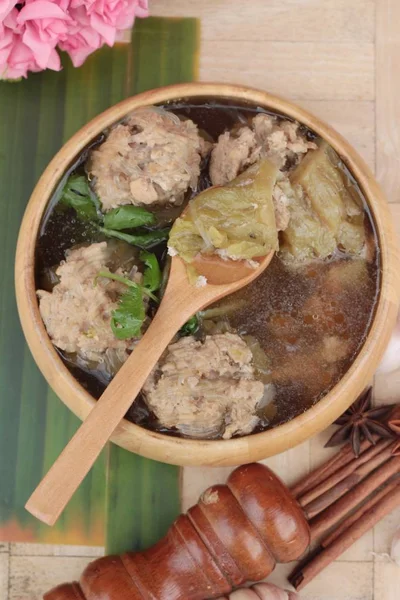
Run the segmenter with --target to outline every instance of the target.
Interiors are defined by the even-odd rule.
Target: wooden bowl
[[[306,111],[288,101],[261,91],[238,86],[200,83],[190,83],[152,90],[130,98],[109,109],[94,119],[73,136],[56,155],[43,174],[34,190],[26,210],[20,230],[16,259],[16,290],[19,313],[24,333],[31,351],[39,367],[49,384],[61,399],[80,419],[85,419],[96,401],[70,373],[57,354],[48,336],[40,315],[35,290],[34,269],[35,245],[43,213],[58,183],[74,159],[90,141],[106,128],[140,106],[159,103],[182,98],[211,97],[236,99],[240,103],[248,102],[289,116],[308,126],[333,146],[356,179],[369,205],[376,227],[380,246],[382,275],[380,294],[371,328],[362,349],[345,375],[324,398],[303,414],[286,423],[268,431],[230,440],[190,440],[165,435],[145,429],[126,420],[122,421],[111,440],[128,450],[156,460],[179,465],[235,465],[259,460],[281,452],[298,444],[327,427],[347,408],[370,381],[381,359],[394,327],[398,309],[400,290],[399,271],[399,253],[386,199],[368,167],[346,140],[330,127]]]

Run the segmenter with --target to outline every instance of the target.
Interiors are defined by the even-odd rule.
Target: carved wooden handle
[[[309,527],[302,511],[284,484],[265,466],[255,463],[238,467],[230,476],[226,485],[215,485],[204,492],[198,503],[177,519],[163,539],[147,551],[100,558],[89,565],[84,572],[79,583],[65,584],[45,594],[44,600],[205,600],[228,594],[232,589],[248,581],[256,581],[264,578],[272,572],[277,562],[288,562],[300,557],[308,546],[310,538]]]

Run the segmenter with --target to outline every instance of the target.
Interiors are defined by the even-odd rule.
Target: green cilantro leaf
[[[157,258],[155,255],[144,250],[140,254],[140,259],[145,263],[146,267],[143,277],[143,286],[151,292],[155,292],[160,288],[161,280],[161,272]]]
[[[118,339],[124,340],[139,336],[141,332],[141,328],[146,315],[141,287],[137,286],[135,287],[130,287],[121,297],[117,308],[113,311],[111,321],[111,327],[114,334]]]
[[[155,224],[156,219],[154,214],[141,207],[130,205],[124,205],[107,212],[104,217],[104,224],[105,228],[115,230],[123,230]]]
[[[181,335],[191,335],[195,334],[198,330],[200,326],[200,322],[198,317],[196,313],[181,327],[180,332]]]
[[[87,178],[83,175],[78,175],[74,174],[69,177],[63,189],[60,201],[62,204],[73,208],[82,220],[99,221],[98,211],[99,205],[97,197],[91,192]]]
[[[110,229],[103,227],[99,227],[99,231],[100,231],[109,237],[114,237],[121,240],[144,249],[150,248],[168,239],[170,228],[149,231],[145,233],[135,234],[129,234]]]

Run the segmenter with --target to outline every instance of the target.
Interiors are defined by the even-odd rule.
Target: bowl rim
[[[371,327],[363,346],[347,372],[326,396],[308,410],[288,422],[266,431],[228,440],[192,440],[154,432],[123,419],[111,438],[113,442],[128,450],[159,461],[180,465],[228,466],[260,460],[279,453],[301,443],[329,425],[344,412],[370,381],[383,355],[396,320],[400,293],[400,268],[399,252],[387,202],[383,193],[366,163],[345,139],[326,123],[292,102],[264,91],[237,85],[196,82],[157,88],[126,99],[103,112],[79,130],[56,154],[43,173],[33,191],[22,220],[16,251],[15,274],[17,305],[21,323],[28,345],[39,368],[53,390],[60,398],[80,419],[84,419],[97,401],[82,387],[68,370],[51,343],[39,313],[34,277],[34,257],[36,240],[43,213],[56,187],[75,158],[89,142],[109,126],[140,106],[188,98],[217,97],[237,100],[243,104],[249,102],[293,118],[306,125],[331,144],[355,178],[368,203],[376,226],[381,256],[381,288]]]

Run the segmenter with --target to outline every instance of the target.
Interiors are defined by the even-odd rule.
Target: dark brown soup
[[[275,391],[273,401],[259,411],[260,420],[256,432],[287,421],[303,412],[324,396],[346,372],[362,346],[372,320],[379,290],[379,249],[371,216],[360,191],[356,187],[365,211],[365,227],[369,250],[366,256],[353,258],[344,252],[337,251],[327,259],[303,263],[289,263],[277,254],[268,268],[259,279],[249,286],[199,315],[195,335],[200,339],[207,334],[231,331],[237,333],[247,341],[253,352],[257,372],[264,383],[273,383]],[[36,279],[38,288],[50,290],[54,284],[54,267],[64,260],[66,250],[80,244],[102,241],[108,239],[89,223],[80,220],[73,209],[64,207],[61,211],[58,201],[63,184],[71,172],[84,173],[84,165],[90,148],[77,159],[56,191],[43,219],[36,251]],[[264,109],[205,99],[196,104],[183,101],[169,104],[163,107],[182,117],[191,119],[209,140],[216,141],[219,135],[249,120]],[[96,398],[100,397],[110,377],[105,371],[59,351],[66,365],[82,385]],[[190,197],[210,186],[209,167],[207,158],[201,165],[201,174],[196,191],[188,193],[184,206],[154,209],[157,220],[155,227],[165,227],[175,220]],[[173,429],[166,430],[148,410],[143,398],[139,398],[127,414],[127,418],[148,428],[178,435]],[[167,262],[166,241],[152,247],[163,269]],[[318,136],[302,127],[306,139],[313,140]],[[156,309],[156,304],[150,302],[150,317]],[[99,144],[103,138],[93,141],[92,147]]]

